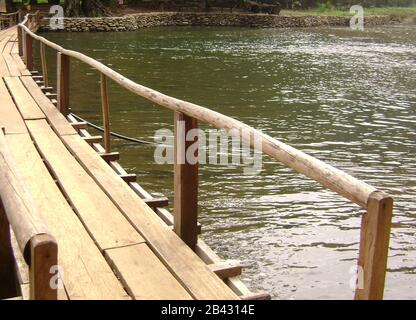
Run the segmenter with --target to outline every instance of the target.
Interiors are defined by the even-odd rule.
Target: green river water
[[[238,119],[278,139],[341,169],[393,195],[395,204],[385,297],[391,299],[416,297],[416,25],[396,25],[371,28],[361,32],[342,28],[288,29],[264,29],[173,27],[149,29],[124,33],[46,33],[46,37],[68,48],[80,51],[97,59],[137,82],[172,96],[202,105]],[[352,299],[353,291],[349,285],[358,252],[360,220],[362,209],[264,155],[262,172],[258,175],[243,175],[243,166],[200,165],[200,208],[199,219],[203,227],[203,238],[224,258],[240,259],[246,267],[242,277],[251,289],[269,291],[275,299]],[[110,84],[111,124],[112,130],[125,135],[151,141],[156,130],[162,128],[172,129],[173,117],[171,112],[133,95],[116,85]],[[154,147],[113,139],[114,150],[121,152],[121,164],[138,175],[139,183],[151,193],[167,195],[172,201],[173,175],[172,165],[157,165],[154,160]],[[77,61],[71,65],[71,105],[74,112],[97,124],[101,123],[98,73]],[[54,87],[55,56],[48,50],[49,70]]]

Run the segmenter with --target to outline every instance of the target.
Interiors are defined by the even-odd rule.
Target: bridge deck
[[[4,127],[6,140],[19,169],[23,183],[27,186],[42,217],[57,241],[59,250],[58,260],[63,271],[64,287],[58,296],[63,299],[234,299],[239,298],[154,212],[79,135],[43,92],[24,65],[18,53],[16,27],[0,32],[0,127]]]

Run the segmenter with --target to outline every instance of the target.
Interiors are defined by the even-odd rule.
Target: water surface
[[[147,29],[128,33],[47,33],[46,37],[68,48],[78,50],[103,62],[135,81],[170,95],[196,103],[236,118],[392,194],[395,200],[395,205],[385,298],[416,298],[416,165],[415,161],[416,151],[416,26],[397,25],[369,28],[362,32],[342,28],[286,29],[195,28],[181,27]],[[241,259],[246,267],[243,278],[251,289],[268,291],[277,299],[298,299],[353,298],[349,284],[357,258],[361,210],[355,205],[265,156],[261,175],[244,176],[242,166],[202,165],[200,172],[200,221],[203,226],[203,238],[224,258]],[[111,123],[113,131],[151,141],[156,129],[172,127],[173,120],[171,112],[132,95],[116,85],[110,85]],[[140,184],[151,192],[163,194],[172,199],[172,166],[155,164],[152,146],[137,145],[114,139],[114,149],[122,154],[121,163],[130,171],[138,174]],[[74,112],[96,123],[100,123],[99,77],[95,71],[80,63],[72,62],[72,107]],[[54,55],[48,51],[51,75],[55,69]]]

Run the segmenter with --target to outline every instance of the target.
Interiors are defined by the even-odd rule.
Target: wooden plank
[[[1,54],[6,44],[7,44],[8,38],[4,37],[6,38],[0,39],[0,76],[4,77],[5,76],[10,76],[10,73],[5,60],[2,54]]]
[[[31,260],[29,268],[30,284],[30,300],[58,300],[58,294],[57,287],[52,286],[54,274],[49,271],[58,264],[58,247],[55,239],[51,236],[47,234],[40,234],[42,235],[37,235],[31,239],[30,243],[31,251]]]
[[[383,299],[384,288],[390,233],[393,205],[393,200],[391,196],[381,191],[376,191],[371,194],[367,206],[367,211],[362,218],[361,230],[360,249],[358,264],[358,286],[355,293],[355,299],[360,300],[379,300]],[[364,281],[360,284],[360,280]]]
[[[33,119],[44,119],[45,116],[36,103],[30,94],[26,89],[21,82],[19,78],[15,77],[4,77],[5,81],[8,88],[22,116],[24,120]]]
[[[81,137],[74,135],[61,137],[68,148],[84,168],[102,188],[146,240],[151,249],[168,268],[194,298],[199,299],[237,299],[237,297],[198,257],[176,234],[172,232],[144,201],[138,197],[135,193],[100,157]],[[91,194],[96,194],[90,191]]]
[[[5,61],[9,70],[10,75],[13,76],[19,76],[22,74],[21,73],[17,64],[11,55],[11,52],[13,44],[12,42],[7,42],[6,46],[5,46],[2,54]]]
[[[82,168],[79,163],[75,160],[49,126],[45,120],[36,120],[32,121],[26,121],[27,126],[33,138],[38,149],[47,163],[49,168],[58,180],[59,184],[91,235],[94,239],[101,250],[140,243],[144,241],[113,203],[97,185],[91,177]],[[70,135],[64,137],[79,137],[76,135]]]
[[[174,300],[193,299],[148,247],[145,243],[136,245],[125,247],[106,250],[105,254],[109,262],[118,273],[125,287],[131,296],[136,299],[145,300]]]
[[[44,94],[31,77],[21,77],[21,81],[26,88],[30,93],[32,97],[36,102],[45,115],[48,121],[55,132],[60,135],[64,135],[77,134],[76,130],[71,126],[65,118],[48,98]]]
[[[23,120],[16,106],[13,101],[11,96],[2,79],[0,79],[0,102],[1,100],[0,109],[0,127],[4,127],[6,134],[27,133],[27,130]]]
[[[175,142],[174,187],[174,230],[179,236],[190,248],[194,250],[197,242],[198,234],[197,222],[198,212],[198,162],[194,163],[190,163],[186,155],[189,147],[197,143],[197,137],[192,141],[187,141],[186,137],[189,131],[197,128],[197,120],[182,113],[174,112]],[[198,150],[196,150],[196,159],[197,155]]]
[[[65,288],[68,293],[69,299],[124,299],[128,297],[119,282],[97,247],[74,212],[69,205],[50,175],[28,134],[22,135],[10,135],[5,137],[11,147],[11,151],[20,169],[23,182],[29,189],[42,217],[56,238],[59,245],[59,264],[64,271],[64,280]],[[23,278],[21,283],[27,283],[28,279]]]
[[[19,55],[20,54],[15,53],[11,53],[11,55],[14,61],[18,68],[21,75],[26,76],[30,76],[31,74],[29,70],[25,66],[23,61]]]

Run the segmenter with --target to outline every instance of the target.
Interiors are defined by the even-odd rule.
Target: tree
[[[82,16],[110,16],[111,12],[106,6],[103,2],[107,2],[109,1],[89,0],[65,0],[64,8],[65,12],[65,16],[71,17]]]

